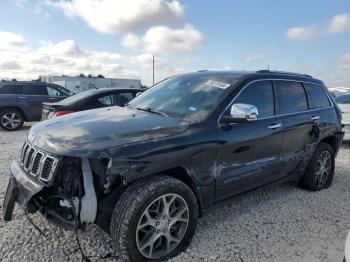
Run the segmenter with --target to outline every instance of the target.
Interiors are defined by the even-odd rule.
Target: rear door
[[[20,103],[22,108],[27,112],[28,112],[28,121],[40,121],[41,119],[43,106],[42,105],[43,102],[47,102],[51,101],[49,99],[48,92],[45,85],[33,84],[28,84],[26,85],[22,85],[22,93],[23,94],[18,97],[18,103]]]
[[[250,104],[257,107],[259,115],[257,120],[231,124],[222,126],[219,130],[219,138],[223,141],[218,151],[217,160],[218,176],[216,182],[216,200],[221,200],[258,187],[270,183],[278,178],[282,168],[280,157],[282,147],[283,135],[281,132],[282,125],[275,116],[274,97],[274,91],[271,80],[264,80],[250,83],[232,103],[239,103]]]
[[[319,134],[317,126],[318,119],[314,118],[314,112],[309,111],[308,104],[307,95],[302,83],[301,82],[285,80],[273,81],[278,91],[279,103],[278,113],[281,117],[283,124],[283,128],[282,130],[284,135],[283,142],[282,159],[284,163],[284,176],[292,173],[298,169],[303,167],[303,163],[302,161],[307,154],[313,147],[316,141],[315,139]]]

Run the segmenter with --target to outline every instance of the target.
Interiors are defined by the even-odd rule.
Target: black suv
[[[42,113],[42,102],[57,102],[73,94],[72,92],[58,85],[35,81],[11,81],[9,82],[0,82],[0,127],[8,131],[15,131],[22,127],[24,121],[29,122],[40,121]]]
[[[98,224],[111,235],[118,254],[126,261],[159,261],[172,257],[186,248],[195,231],[197,218],[203,215],[208,208],[226,199],[264,187],[292,180],[297,181],[301,187],[315,191],[327,188],[332,184],[336,156],[342,141],[341,113],[322,82],[307,75],[266,71],[250,72],[215,72],[203,71],[168,78],[140,95],[130,102],[127,107],[114,107],[85,111],[42,122],[32,127],[18,157],[11,165],[11,177],[3,206],[4,220],[11,220],[15,201],[19,203],[30,213],[39,211],[50,221],[66,229],[84,228],[91,223]]]

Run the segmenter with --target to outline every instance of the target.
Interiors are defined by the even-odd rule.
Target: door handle
[[[49,100],[53,100],[57,98],[54,97],[49,97]]]
[[[17,98],[22,99],[26,99],[28,97],[20,96]]]
[[[270,129],[275,129],[283,127],[282,126],[282,124],[280,123],[276,124],[272,124],[267,127]]]
[[[320,116],[312,116],[310,119],[310,120],[315,121],[320,120]]]

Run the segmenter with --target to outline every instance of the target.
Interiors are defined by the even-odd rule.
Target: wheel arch
[[[333,136],[329,136],[324,138],[319,142],[321,143],[325,143],[330,145],[334,151],[334,153],[336,153],[338,148],[337,143],[338,145],[337,136],[335,135],[331,135]]]

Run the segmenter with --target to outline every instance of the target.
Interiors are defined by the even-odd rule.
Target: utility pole
[[[153,86],[155,83],[155,71],[154,73],[155,67],[155,57],[153,54],[152,68],[153,66]]]

